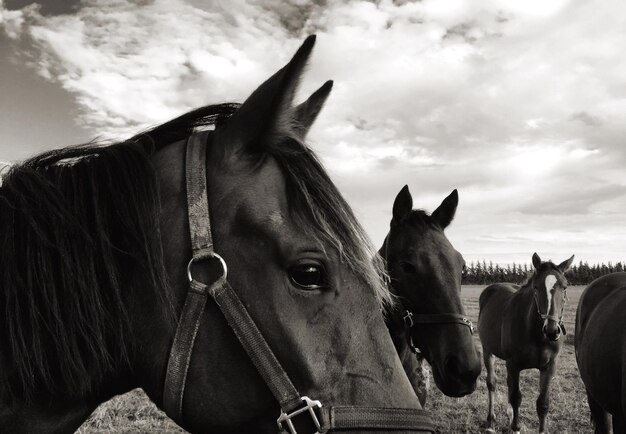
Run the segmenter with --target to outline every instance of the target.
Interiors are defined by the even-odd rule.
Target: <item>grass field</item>
[[[552,397],[548,428],[548,432],[561,434],[588,433],[593,431],[589,421],[589,411],[583,385],[578,374],[571,337],[574,329],[575,311],[583,287],[569,287],[569,298],[564,317],[569,334],[559,356],[557,374],[553,380],[551,388]],[[148,400],[141,391],[136,390],[101,405],[78,431],[83,434],[125,433],[129,434],[148,433],[184,433]],[[439,433],[478,433],[483,431],[487,410],[487,392],[485,382],[485,374],[483,369],[477,389],[471,396],[457,399],[446,397],[432,385],[426,408],[432,411]],[[538,392],[538,370],[522,371],[520,384],[523,397],[521,410],[522,432],[537,432],[538,426],[535,408],[535,402]],[[496,370],[498,380],[496,413],[497,419],[496,432],[508,433],[506,375],[505,364],[497,359]],[[462,297],[468,314],[476,323],[478,315],[478,297],[484,286],[463,286]]]

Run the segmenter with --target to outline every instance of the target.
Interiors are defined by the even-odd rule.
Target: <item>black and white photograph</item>
[[[607,0],[0,0],[0,434],[226,434],[577,433],[626,434],[626,3]]]

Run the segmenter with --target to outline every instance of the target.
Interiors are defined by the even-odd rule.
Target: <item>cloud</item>
[[[22,47],[22,60],[73,94],[81,109],[80,121],[97,135],[122,137],[206,103],[243,100],[258,84],[286,62],[307,33],[318,33],[318,43],[300,95],[301,99],[330,77],[335,80],[334,90],[309,139],[377,242],[385,235],[393,197],[404,184],[410,184],[417,207],[435,206],[454,188],[460,188],[461,209],[452,231],[461,247],[477,255],[489,253],[481,243],[502,231],[514,231],[517,236],[540,243],[553,242],[529,234],[553,230],[554,218],[574,213],[593,221],[602,220],[602,233],[614,248],[626,238],[615,221],[605,221],[596,214],[597,208],[626,219],[626,204],[606,203],[608,196],[621,197],[626,185],[625,165],[626,61],[621,49],[626,45],[626,19],[617,0],[512,2],[503,0],[347,1],[304,2],[299,0],[213,1],[188,0],[122,1],[86,0],[70,13],[45,14],[35,5],[12,11],[0,6],[0,24],[6,35]],[[572,231],[579,231],[584,221],[570,221]],[[524,215],[519,224],[507,225]],[[607,231],[619,232],[612,239]]]

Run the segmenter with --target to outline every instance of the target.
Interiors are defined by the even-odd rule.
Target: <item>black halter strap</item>
[[[422,358],[423,356],[420,350],[414,343],[410,330],[420,324],[423,325],[450,324],[459,324],[468,327],[472,335],[475,331],[472,321],[463,315],[454,313],[428,314],[415,314],[409,310],[405,310],[403,317],[403,321],[405,326],[408,343],[410,350],[419,357]]]
[[[183,421],[183,402],[189,364],[201,318],[209,295],[213,298],[243,347],[279,404],[282,411],[277,421],[279,430],[292,434],[315,433],[324,433],[329,430],[381,430],[410,430],[434,432],[434,426],[427,411],[420,409],[343,406],[327,406],[318,401],[300,395],[282,367],[242,302],[227,281],[227,270],[225,261],[214,251],[211,234],[206,178],[206,145],[209,132],[191,134],[187,144],[186,167],[188,214],[193,254],[188,266],[189,287],[170,353],[164,387],[164,409],[169,416],[179,423]],[[196,280],[193,275],[193,264],[218,260],[222,268],[222,274],[215,282],[207,283]],[[308,430],[296,431],[296,426],[310,426]]]
[[[470,329],[471,334],[473,334],[475,330],[472,321],[462,314],[451,313],[429,314],[415,314],[408,310],[406,310],[403,318],[406,328],[412,328],[419,324],[458,324],[466,326]]]

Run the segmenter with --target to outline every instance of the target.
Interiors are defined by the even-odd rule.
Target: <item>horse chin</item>
[[[441,368],[435,368],[433,365],[433,377],[436,385],[447,397],[459,398],[470,394],[474,392],[477,386],[477,379],[470,382],[455,378],[449,375],[442,374]]]

